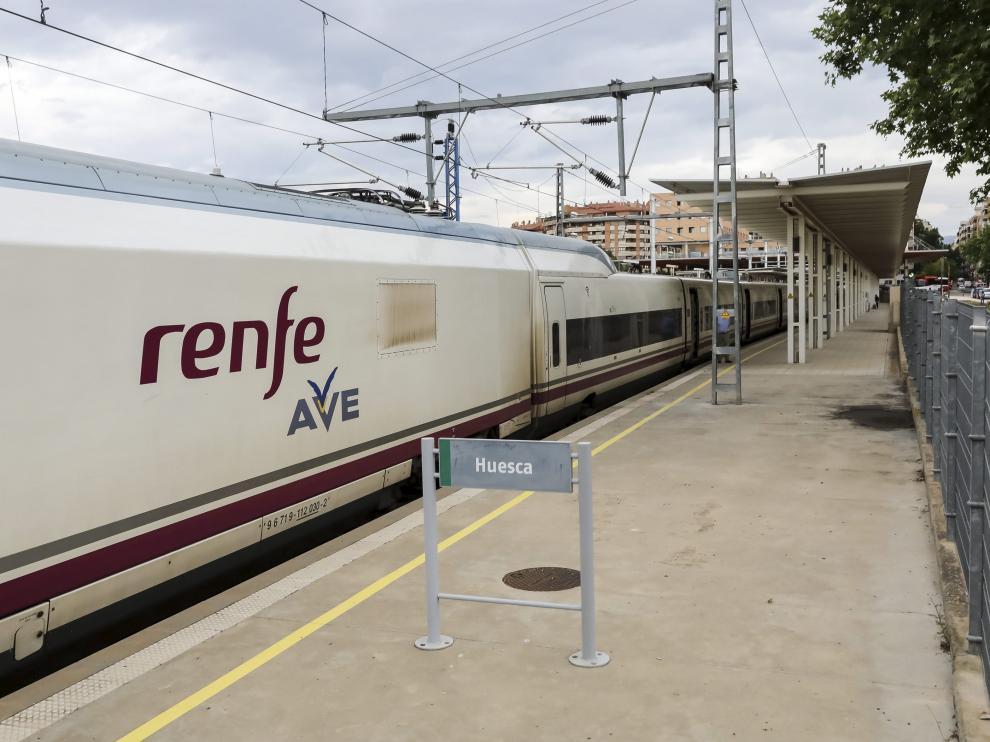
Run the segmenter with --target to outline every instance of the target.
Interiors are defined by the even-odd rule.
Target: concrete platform
[[[916,439],[910,421],[905,400],[896,375],[895,343],[883,312],[872,312],[801,366],[786,366],[780,337],[750,347],[744,371],[745,405],[710,407],[704,367],[581,423],[558,437],[594,443],[599,646],[613,657],[605,669],[577,669],[566,660],[580,643],[578,614],[491,605],[442,603],[443,629],[457,641],[439,653],[417,651],[412,642],[425,631],[421,517],[411,516],[283,587],[279,598],[248,600],[237,620],[215,619],[216,631],[184,650],[154,649],[162,663],[145,658],[77,687],[8,721],[2,739],[12,738],[16,720],[36,740],[183,739],[404,740],[444,739],[541,740],[948,740],[954,729],[949,656],[941,649],[939,590]],[[461,491],[448,498],[440,521],[441,539],[455,536],[441,556],[442,591],[577,602],[579,592],[521,593],[502,584],[504,573],[529,566],[578,566],[576,497],[566,495]],[[66,716],[62,711],[96,698]]]

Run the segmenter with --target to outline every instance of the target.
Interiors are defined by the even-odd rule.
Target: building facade
[[[974,214],[968,220],[961,223],[956,236],[956,243],[969,239],[990,225],[990,199],[986,199],[977,206]]]
[[[657,264],[699,265],[708,261],[710,248],[710,218],[706,216],[691,216],[701,210],[682,203],[674,193],[651,193],[652,212],[650,202],[606,202],[567,207],[564,220],[564,235],[597,244],[621,263],[649,263],[651,234],[655,235]],[[738,234],[739,245],[744,267],[775,267],[784,263],[778,261],[779,246],[751,232],[740,230]],[[512,228],[555,234],[556,217],[545,217],[537,220],[514,223]],[[653,220],[653,231],[647,218],[651,214],[666,215]],[[729,230],[730,224],[723,219],[722,230]]]

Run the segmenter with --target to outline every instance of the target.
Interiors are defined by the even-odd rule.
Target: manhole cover
[[[510,587],[522,590],[543,592],[558,591],[574,588],[580,585],[580,572],[574,569],[558,567],[533,567],[510,572],[503,577],[503,582]]]

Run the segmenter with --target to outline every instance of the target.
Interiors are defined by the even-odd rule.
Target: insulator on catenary
[[[392,141],[397,142],[414,142],[422,139],[422,135],[414,133],[403,133],[392,138]]]
[[[591,116],[580,119],[580,123],[586,125],[603,125],[611,123],[614,119],[610,116],[604,115],[593,115]]]
[[[601,184],[609,188],[616,188],[616,183],[612,178],[603,172],[589,166],[588,170],[591,175]]]
[[[415,200],[422,200],[422,195],[421,191],[411,187],[402,188],[402,192],[406,195]]]

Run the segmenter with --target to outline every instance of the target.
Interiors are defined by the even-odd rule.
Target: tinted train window
[[[552,325],[552,366],[556,368],[560,365],[560,352],[559,323],[555,321]]]
[[[602,355],[616,354],[639,346],[637,339],[633,337],[633,314],[624,314],[622,315],[610,315],[598,319],[602,322],[603,334],[603,342]]]
[[[567,364],[573,364],[613,355],[647,345],[676,339],[682,337],[683,313],[680,308],[586,318],[567,319]]]

